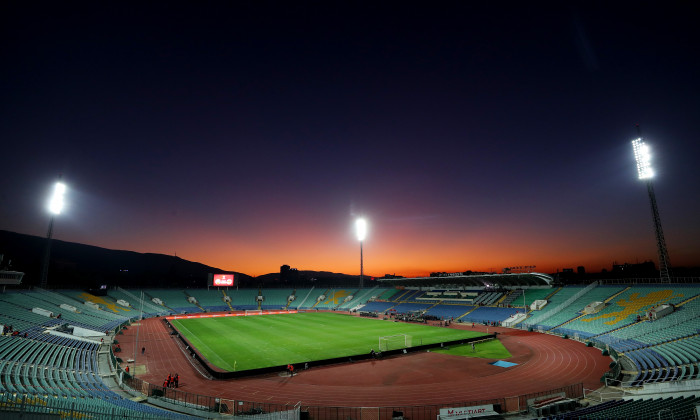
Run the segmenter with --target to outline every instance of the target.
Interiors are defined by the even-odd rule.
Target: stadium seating
[[[2,313],[20,320],[32,319],[37,324],[44,324],[55,318],[50,318],[32,313],[32,309],[38,307],[52,312],[56,316],[61,313],[61,322],[67,323],[88,329],[102,332],[112,329],[128,320],[126,317],[113,317],[113,315],[105,311],[94,309],[84,305],[78,308],[81,312],[77,313],[72,312],[59,307],[60,302],[56,300],[56,294],[51,292],[26,291],[22,292],[5,293],[0,295],[0,301],[6,302],[2,306],[8,309]],[[33,314],[28,316],[27,312]]]
[[[345,298],[352,296],[357,292],[357,289],[331,289],[325,296],[327,298],[320,302],[316,306],[316,308],[321,309],[335,309],[344,302]]]
[[[164,303],[165,307],[177,313],[197,313],[202,311],[197,305],[188,301],[188,297],[183,290],[171,289],[144,289],[144,294],[148,296],[149,299],[156,298],[160,299]]]
[[[397,305],[393,302],[379,302],[375,301],[373,302],[369,302],[365,305],[360,308],[359,311],[374,312],[383,313]]]
[[[44,333],[43,327],[58,324],[64,321],[35,314],[25,307],[36,302],[40,296],[23,293],[5,293],[0,296],[0,311],[3,315],[3,322],[16,328],[21,327],[29,336],[0,336],[0,402],[3,410],[11,409],[13,403],[20,403],[23,410],[41,413],[69,414],[71,409],[94,414],[94,418],[113,418],[117,416],[133,418],[191,418],[129,401],[110,391],[102,381],[97,370],[97,353],[100,343]],[[55,303],[66,302],[69,297],[43,291],[45,297],[50,297]],[[42,306],[52,308],[45,302]],[[87,317],[92,315],[78,314]]]
[[[427,315],[434,316],[440,319],[449,319],[453,318],[457,320],[467,313],[475,309],[476,307],[469,305],[445,304],[440,304],[430,307],[426,313]]]
[[[549,315],[549,313],[560,307],[565,301],[573,296],[577,293],[583,290],[583,286],[569,286],[571,287],[562,288],[556,291],[548,300],[548,304],[543,309],[534,311],[531,312],[531,316],[526,320],[526,324],[535,328],[540,326],[539,322],[544,322]],[[543,328],[551,327],[554,325],[546,324],[542,324]]]
[[[393,300],[393,297],[400,292],[402,292],[398,289],[394,288],[389,288],[391,289],[386,289],[384,292],[377,296],[377,299],[382,300],[386,300],[388,301]]]
[[[357,306],[365,303],[372,298],[376,298],[387,291],[388,289],[376,287],[368,289],[361,289],[356,291],[352,300],[342,303],[338,305],[338,309],[349,310]]]
[[[309,309],[313,308],[317,305],[319,297],[326,294],[330,290],[323,288],[314,288],[310,289],[303,289],[297,290],[296,299],[288,308],[301,309]]]
[[[191,296],[195,297],[199,304],[207,310],[212,312],[225,311],[230,309],[226,303],[223,300],[224,295],[220,290],[214,289],[190,289],[186,292]]]
[[[256,299],[258,295],[258,290],[254,289],[228,289],[227,294],[231,299],[231,304],[234,308],[239,310],[252,309],[258,309],[258,305]]]
[[[144,316],[147,317],[160,316],[170,314],[170,311],[166,308],[153,302],[148,296],[144,295],[142,300],[140,291],[129,291],[119,288],[108,290],[108,294],[114,301],[121,299],[130,303],[130,307],[134,310],[143,311]]]
[[[287,300],[289,295],[291,295],[291,291],[288,289],[266,289],[262,291],[264,297],[264,301],[262,305],[262,309],[279,309],[287,307]]]
[[[694,415],[695,405],[700,402],[700,398],[692,396],[685,397],[673,397],[631,400],[633,399],[610,401],[599,405],[591,406],[568,413],[552,417],[549,419],[586,419],[590,420],[599,419],[603,420],[616,419],[652,420],[665,419],[692,419],[696,417]]]
[[[464,322],[487,323],[499,323],[507,319],[518,311],[518,309],[512,308],[488,307],[478,307],[460,319]],[[521,308],[519,312],[523,312]]]

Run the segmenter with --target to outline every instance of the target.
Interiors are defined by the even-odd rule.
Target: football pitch
[[[406,334],[408,339],[400,336],[388,341],[389,349],[411,347],[464,339],[486,335],[476,332],[416,324],[392,322],[371,318],[364,318],[328,312],[311,312],[291,314],[182,319],[171,320],[172,325],[213,365],[225,371],[240,371],[344,357],[368,354],[373,349],[378,351],[379,337]]]

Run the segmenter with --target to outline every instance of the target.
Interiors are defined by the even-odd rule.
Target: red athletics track
[[[512,355],[507,361],[519,364],[513,367],[503,368],[490,365],[493,359],[472,358],[424,352],[367,361],[313,368],[291,377],[275,374],[228,380],[207,380],[194,370],[160,318],[144,320],[140,326],[135,365],[145,365],[147,372],[136,376],[152,384],[161,385],[168,374],[180,374],[180,391],[229,399],[291,405],[301,401],[303,406],[350,407],[376,407],[429,405],[474,402],[541,392],[582,382],[585,389],[596,389],[600,387],[600,377],[607,371],[611,358],[602,356],[600,350],[575,341],[545,334],[490,326],[488,332],[499,332],[498,337]],[[134,337],[138,327],[132,326],[118,337],[122,350],[121,359],[133,357]],[[471,325],[453,325],[452,328],[472,329]],[[486,332],[486,326],[475,326],[473,330]],[[142,346],[146,348],[145,356],[140,354]]]

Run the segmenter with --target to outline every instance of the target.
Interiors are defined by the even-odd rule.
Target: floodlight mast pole
[[[355,223],[357,238],[360,242],[360,261],[361,269],[359,289],[363,288],[364,284],[363,259],[363,242],[366,236],[367,230],[367,224],[365,218],[358,218]]]
[[[362,289],[364,285],[363,263],[363,241],[360,241],[361,259],[361,267],[360,284],[359,286],[361,290]]]
[[[49,206],[49,210],[51,214],[48,229],[47,236],[42,264],[42,268],[40,280],[40,288],[47,288],[47,281],[50,258],[51,243],[55,216],[61,212],[63,205],[63,195],[65,192],[65,186],[61,181],[61,176],[60,174],[54,187],[54,191]]]
[[[647,182],[647,188],[649,196],[656,238],[659,257],[659,263],[660,277],[662,282],[670,282],[671,272],[671,267],[664,235],[663,232],[655,195],[651,178]]]
[[[671,267],[665,240],[663,232],[652,180],[654,174],[650,164],[650,157],[649,148],[640,137],[632,141],[638,172],[639,179],[645,180],[649,197],[655,231],[659,262],[660,281],[666,283],[670,282],[671,274]],[[639,125],[637,128],[639,134]]]

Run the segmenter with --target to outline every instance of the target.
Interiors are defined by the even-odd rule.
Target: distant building
[[[281,265],[280,272],[280,282],[283,283],[296,284],[299,279],[299,274],[298,269],[292,268],[288,265]]]
[[[653,261],[644,261],[646,262],[633,264],[628,263],[620,264],[613,264],[611,273],[621,277],[654,277],[658,276],[658,271]]]

